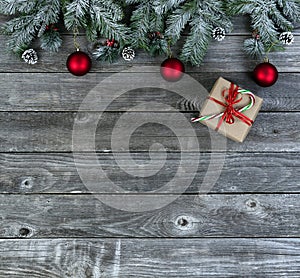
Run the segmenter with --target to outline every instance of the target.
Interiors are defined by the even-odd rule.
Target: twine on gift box
[[[234,124],[236,117],[246,124],[250,126],[253,124],[253,120],[241,113],[251,109],[255,103],[255,95],[251,92],[247,90],[239,88],[239,87],[232,83],[231,84],[230,88],[222,91],[222,95],[226,103],[224,103],[210,96],[209,99],[226,108],[224,112],[207,116],[202,116],[192,119],[192,122],[198,122],[210,120],[217,118],[221,118],[217,126],[216,130],[219,130],[223,122],[230,124]],[[249,104],[241,108],[234,108],[234,105],[236,105],[242,101],[242,95],[248,95],[250,100]],[[241,96],[239,99],[239,94]]]

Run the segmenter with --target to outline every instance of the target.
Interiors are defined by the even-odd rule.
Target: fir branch
[[[150,13],[149,24],[149,30],[153,31],[157,31],[162,32],[165,28],[165,19],[163,15],[157,14],[153,11],[154,12]]]
[[[142,48],[154,54],[168,53],[170,49],[169,45],[179,40],[184,29],[189,32],[181,53],[182,59],[198,66],[202,61],[210,43],[212,30],[216,27],[223,27],[228,33],[233,28],[228,16],[246,14],[250,16],[252,29],[257,31],[260,36],[258,41],[256,38],[246,40],[244,46],[247,53],[252,56],[261,56],[270,48],[274,50],[281,49],[282,45],[278,38],[280,31],[292,31],[294,22],[300,22],[300,0],[210,0],[204,1],[192,0],[60,0],[0,0],[0,14],[16,16],[2,26],[2,32],[9,36],[8,47],[14,52],[19,54],[25,49],[39,36],[41,45],[44,50],[57,51],[62,42],[60,33],[45,27],[57,22],[62,11],[65,25],[68,30],[77,30],[81,27],[85,29],[88,39],[95,42],[100,36],[119,41],[120,49],[126,44]],[[122,23],[123,16],[123,9],[125,4],[135,5],[131,20],[131,30]],[[112,61],[113,54],[120,51],[105,48],[101,50],[104,55],[108,55]],[[150,36],[156,32],[162,36]]]
[[[260,57],[263,52],[282,50],[282,45],[278,38],[281,31],[292,31],[294,27],[292,22],[300,22],[300,0],[267,0],[269,1],[261,0],[227,0],[227,13],[230,15],[249,15],[251,19],[251,27],[260,35],[260,42],[255,42],[255,40],[250,39],[245,41],[244,47],[246,52],[251,56]]]
[[[100,36],[104,36],[104,37],[117,40],[121,46],[128,43],[128,28],[122,24],[118,22],[123,18],[123,12],[119,6],[114,5],[112,1],[102,0],[91,0],[91,4],[89,10],[90,17],[91,23],[89,24],[98,31]],[[112,12],[112,6],[115,9]]]
[[[261,59],[266,53],[264,44],[261,41],[254,38],[252,38],[244,41],[244,49],[247,54],[248,55],[253,58],[257,58]]]
[[[10,1],[6,0],[2,8],[1,12],[8,14],[17,13],[19,17],[16,17],[10,20],[3,25],[2,30],[3,34],[9,35],[8,43],[7,41],[8,46],[14,53],[19,54],[27,47],[29,46],[38,34],[44,32],[45,28],[44,27],[49,24],[58,21],[59,16],[60,12],[60,0],[43,1],[24,1],[18,0]],[[25,12],[20,15],[18,13],[22,11]],[[33,7],[33,2],[35,4]],[[25,13],[26,10],[28,14]]]
[[[107,62],[113,63],[117,59],[119,54],[119,50],[116,48],[111,47],[107,46],[100,46],[93,52],[93,56],[94,56],[96,60],[105,61],[109,61]]]
[[[205,55],[206,55],[210,40],[211,40],[211,34],[212,30],[210,25],[201,18],[199,16],[197,19],[193,21],[193,25],[191,29],[191,33],[188,37],[183,47],[182,53],[181,54],[181,58],[183,61],[187,61],[191,62],[192,65],[200,65],[202,62]]]
[[[132,39],[131,46],[141,48],[148,52],[152,55],[157,55],[166,54],[169,52],[169,48],[167,40],[163,38],[164,36],[166,24],[166,15],[157,11],[157,9],[162,2],[172,1],[170,0],[126,0],[126,4],[136,4],[136,8],[133,12],[131,19]],[[150,38],[152,34],[157,32],[161,34],[161,36],[154,38]],[[172,0],[176,2],[183,0]]]
[[[36,1],[16,0],[10,1],[12,0],[0,0],[0,13],[7,15],[14,15],[18,13],[25,14],[27,14],[33,12],[36,6]]]
[[[125,3],[131,5],[138,4],[142,1],[140,0],[125,0],[127,2]]]
[[[162,15],[168,13],[168,12],[173,10],[182,4],[186,0],[154,0],[153,2],[153,6],[156,13]]]
[[[41,44],[41,48],[47,51],[56,52],[58,51],[62,44],[62,40],[60,36],[59,32],[53,30],[49,30],[42,35],[40,39]]]
[[[103,11],[105,10],[107,13],[111,14],[112,18],[112,20],[116,22],[122,20],[124,16],[121,6],[115,3],[111,0],[91,0],[91,6],[95,6],[102,7]]]
[[[155,38],[157,39],[150,40],[149,43],[149,51],[150,55],[154,56],[161,55],[166,54],[164,55],[170,54],[169,51],[170,53],[169,45],[166,39],[162,38]]]
[[[281,12],[276,9],[270,11],[270,16],[272,20],[275,24],[277,26],[282,30],[286,31],[290,31],[293,30],[294,27],[293,24],[282,15]]]
[[[143,49],[147,51],[149,50],[147,35],[150,30],[150,17],[151,3],[146,1],[147,2],[143,1],[143,2],[139,4],[133,12],[131,19],[132,39],[132,46],[136,48],[138,47]],[[133,2],[131,1],[126,0],[127,4]]]
[[[274,44],[279,41],[278,40],[278,34],[279,34],[275,25],[266,12],[262,12],[261,14],[256,14],[254,13],[250,16],[252,20],[252,24],[251,25],[253,30],[258,30],[260,37],[261,41],[266,45],[267,44]]]
[[[294,0],[295,1],[278,0],[279,4],[282,8],[283,10],[283,14],[290,20],[295,23],[300,22],[300,1]]]
[[[64,15],[64,21],[65,25],[68,30],[73,30],[80,27],[87,27],[87,17],[89,9],[90,0],[72,0],[74,1],[69,2],[71,1],[66,2],[65,10]]]
[[[167,22],[168,28],[167,26],[166,34],[170,36],[174,42],[178,41],[180,38],[182,30],[183,30],[189,21],[191,19],[192,15],[191,11],[193,10],[193,4],[192,6],[189,2],[184,5],[184,6],[179,8],[174,11],[172,15],[168,18]]]
[[[191,28],[182,50],[181,57],[182,61],[190,62],[194,65],[199,65],[201,64],[206,53],[211,39],[212,30],[217,26],[222,26],[228,33],[232,28],[232,24],[228,17],[225,14],[224,3],[220,0],[211,0],[205,1],[189,0],[175,10],[168,19],[168,25],[166,33],[171,36],[174,42],[180,39],[182,31],[189,25]]]
[[[221,27],[225,29],[226,33],[230,33],[232,30],[233,26],[231,20],[226,14],[226,8],[225,1],[215,1],[211,0],[204,3],[202,3],[199,7],[198,14],[202,16],[206,22],[210,24],[211,28],[214,27]]]
[[[38,29],[38,24],[39,23],[35,22],[35,16],[25,16],[27,15],[16,18],[15,18],[5,23],[2,27],[2,33],[9,36],[8,40],[7,41],[7,45],[11,51],[19,55],[20,55],[33,40]]]

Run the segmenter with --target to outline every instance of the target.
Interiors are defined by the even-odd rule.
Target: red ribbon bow
[[[243,122],[250,126],[253,124],[253,120],[243,114],[237,110],[234,106],[242,101],[242,96],[238,98],[240,94],[239,89],[240,88],[232,83],[229,89],[227,89],[223,90],[222,95],[225,100],[225,104],[220,101],[212,97],[209,97],[209,99],[226,108],[223,115],[220,120],[216,128],[216,131],[218,131],[223,123],[224,121],[229,124],[234,124],[235,120],[234,116],[235,117],[239,119]],[[226,95],[227,91],[229,93]]]

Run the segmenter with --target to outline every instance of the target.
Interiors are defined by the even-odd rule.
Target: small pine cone
[[[254,32],[253,30],[252,36],[254,39],[258,41],[259,39],[260,41],[260,35],[256,29]]]
[[[154,32],[150,33],[149,32],[148,37],[151,41],[152,40],[156,38],[156,33]]]
[[[122,52],[122,56],[125,61],[132,61],[135,57],[135,53],[134,49],[133,49],[130,47],[125,47]]]
[[[152,32],[148,34],[149,39],[152,40],[158,39],[162,39],[165,37],[159,32]]]
[[[47,25],[45,29],[47,31],[52,30],[57,32],[58,31],[59,31],[58,27],[56,27],[56,24],[49,24],[51,25]]]
[[[22,55],[22,59],[27,63],[32,65],[37,63],[38,59],[38,57],[37,52],[33,49],[29,49],[25,51],[24,52]]]
[[[213,39],[217,40],[218,41],[223,41],[225,39],[226,33],[224,29],[220,27],[217,27],[213,30],[212,35]]]
[[[294,35],[290,32],[283,32],[282,34],[281,32],[279,39],[283,44],[288,45],[292,45],[294,42]]]

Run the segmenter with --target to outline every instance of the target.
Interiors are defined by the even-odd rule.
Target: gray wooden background
[[[132,64],[121,60],[112,65],[95,62],[91,73],[81,78],[75,77],[68,73],[65,67],[66,58],[73,50],[71,34],[64,34],[64,45],[58,54],[49,54],[39,50],[40,62],[33,66],[29,66],[7,53],[4,46],[6,38],[1,35],[0,62],[0,224],[0,277],[232,277],[300,277],[300,175],[299,170],[300,134],[299,130],[300,98],[300,28],[296,29],[295,43],[284,53],[275,53],[269,56],[280,72],[280,79],[274,87],[263,89],[254,84],[250,74],[256,63],[244,55],[242,48],[243,40],[249,36],[248,18],[240,18],[235,20],[235,30],[224,42],[212,44],[202,67],[186,67],[189,74],[210,90],[218,77],[222,76],[237,83],[264,98],[264,105],[245,143],[241,144],[229,142],[224,168],[218,182],[209,194],[198,194],[199,186],[206,171],[211,149],[207,128],[199,124],[194,125],[201,148],[201,165],[192,184],[180,198],[162,209],[143,213],[131,213],[114,209],[102,203],[83,186],[75,167],[72,152],[72,129],[75,116],[80,104],[89,91],[102,80],[114,73],[129,68],[133,65],[160,65],[162,58],[152,58],[141,52]],[[168,132],[164,127],[150,124],[138,130],[132,139],[132,155],[141,161],[147,161],[149,145],[156,141],[162,143],[169,152],[166,169],[158,177],[151,179],[134,179],[119,170],[110,151],[110,134],[114,123],[128,108],[147,101],[158,101],[175,107],[180,97],[165,91],[144,90],[127,93],[114,102],[107,110],[101,120],[102,130],[101,140],[95,138],[99,162],[118,186],[122,186],[134,194],[151,190],[163,185],[177,170],[180,155],[175,135]],[[89,163],[89,150],[82,154],[82,163]],[[196,153],[191,153],[191,165],[198,157]],[[84,50],[87,45],[82,34],[80,40]],[[101,188],[93,194],[106,194]],[[185,117],[190,118],[193,113],[186,113]],[[168,111],[160,111],[163,117]]]

